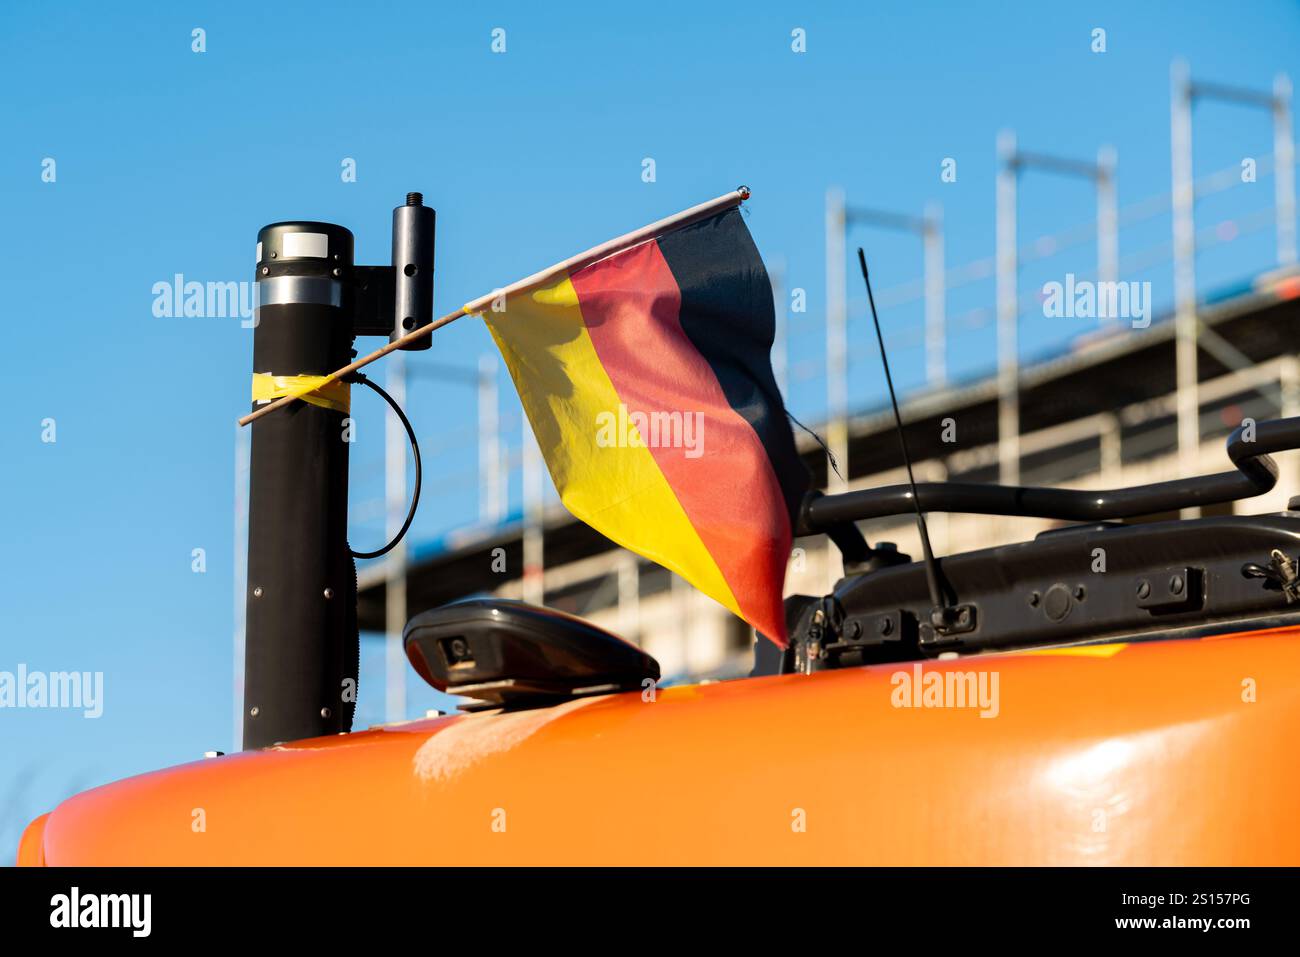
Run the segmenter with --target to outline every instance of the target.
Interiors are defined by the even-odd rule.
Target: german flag
[[[733,206],[545,279],[538,285],[502,298],[482,312],[507,365],[558,492],[569,512],[617,543],[676,572],[780,645],[787,643],[781,595],[796,517],[809,477],[798,456],[769,358],[774,336],[774,305],[770,280],[737,206]]]

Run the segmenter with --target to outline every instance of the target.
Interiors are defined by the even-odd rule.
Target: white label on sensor
[[[285,258],[328,258],[328,235],[320,233],[297,232],[295,233],[286,233],[283,238],[284,254]]]

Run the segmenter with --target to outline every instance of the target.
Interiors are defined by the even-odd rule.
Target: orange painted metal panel
[[[45,864],[663,865],[667,864],[1060,865],[1300,865],[1300,766],[1294,756],[1300,724],[1300,628],[1204,640],[1142,643],[1081,655],[1076,648],[924,662],[922,674],[977,671],[998,675],[997,715],[982,718],[977,708],[896,707],[902,664],[663,689],[651,703],[634,693],[578,700],[534,711],[450,716],[201,761],[104,786],[65,801],[24,842],[20,863],[38,862],[29,842],[39,840]],[[194,830],[200,808],[206,830]]]
[[[48,813],[38,817],[29,824],[20,838],[16,858],[17,866],[43,866],[45,862],[43,854],[43,838],[45,825],[50,816]]]

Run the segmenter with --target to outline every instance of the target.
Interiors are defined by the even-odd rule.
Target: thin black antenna
[[[896,424],[899,441],[907,472],[922,548],[928,588],[932,604],[931,624],[940,632],[947,628],[951,614],[941,591],[937,566],[933,553],[924,516],[920,506],[912,465],[888,362],[887,355],[872,292],[867,264],[863,250],[860,246],[857,251],[877,338]]]

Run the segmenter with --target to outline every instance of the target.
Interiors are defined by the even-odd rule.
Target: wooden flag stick
[[[296,394],[290,394],[277,399],[238,419],[238,426],[245,426],[278,408],[297,400],[303,395],[316,391],[331,383],[340,379],[413,341],[436,330],[469,313],[466,306],[458,310],[448,314],[395,340],[367,355],[362,357],[322,378],[317,384]]]
[[[327,375],[312,387],[277,399],[240,418],[238,424],[244,426],[273,411],[350,374],[464,316],[481,313],[497,300],[542,286],[563,273],[575,271],[614,254],[658,237],[662,233],[706,218],[728,208],[738,205],[750,197],[750,189],[742,186],[733,191],[609,241],[472,301],[461,308],[407,334]]]

